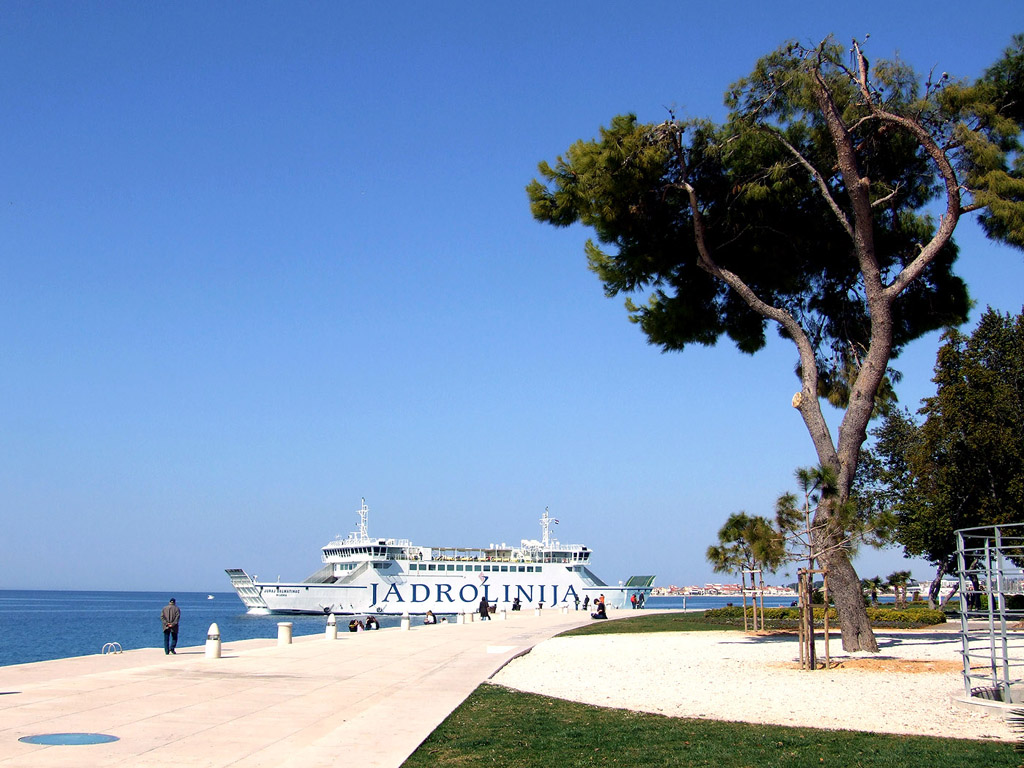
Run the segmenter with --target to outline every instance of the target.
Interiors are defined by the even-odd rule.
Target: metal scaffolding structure
[[[1024,703],[1024,574],[1024,523],[963,529],[956,531],[961,613],[961,627],[964,683],[966,696],[1013,704]]]

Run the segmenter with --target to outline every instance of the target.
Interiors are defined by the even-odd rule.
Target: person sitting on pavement
[[[605,604],[602,602],[597,602],[596,612],[592,614],[592,619],[607,619]]]
[[[429,625],[436,624],[436,618],[432,611],[428,610],[424,618],[424,624]]]

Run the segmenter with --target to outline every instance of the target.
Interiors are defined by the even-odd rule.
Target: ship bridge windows
[[[446,572],[461,572],[466,573],[470,572],[505,573],[539,573],[543,571],[543,567],[539,564],[533,565],[509,565],[465,564],[422,562],[408,562],[407,567],[408,571]],[[390,563],[374,562],[374,567],[381,568],[388,567]],[[356,564],[337,564],[336,568],[353,568]],[[574,571],[577,566],[567,566]]]

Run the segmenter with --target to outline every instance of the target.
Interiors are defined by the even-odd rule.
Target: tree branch
[[[811,436],[821,463],[838,467],[838,458],[828,425],[823,416],[817,395],[818,383],[818,374],[813,345],[804,329],[790,313],[781,308],[773,306],[764,301],[736,274],[719,266],[712,256],[708,242],[707,231],[696,190],[688,180],[688,168],[679,137],[677,133],[670,136],[682,180],[678,184],[679,188],[685,191],[693,222],[695,244],[698,251],[698,265],[707,272],[723,282],[738,294],[752,310],[782,326],[796,345],[801,363],[801,390],[798,397],[794,397],[793,405],[799,410]]]
[[[836,202],[827,185],[822,174],[791,144],[777,131],[772,131],[783,145],[809,173],[816,184],[819,190],[843,228],[852,239],[854,235],[854,230],[849,220]]]

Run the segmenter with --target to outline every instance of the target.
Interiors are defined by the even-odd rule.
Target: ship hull
[[[391,576],[385,579],[369,574],[355,583],[335,584],[297,583],[263,583],[252,580],[242,571],[236,569],[227,571],[240,598],[249,610],[274,613],[411,615],[424,614],[429,610],[435,614],[454,614],[477,611],[482,598],[497,610],[512,610],[516,599],[523,609],[544,608],[567,606],[572,609],[585,601],[589,603],[604,595],[609,607],[625,607],[629,594],[642,591],[604,585],[584,569],[580,571],[554,565],[540,573],[529,574],[532,578],[525,580],[498,573],[484,580],[475,575],[431,578]]]

